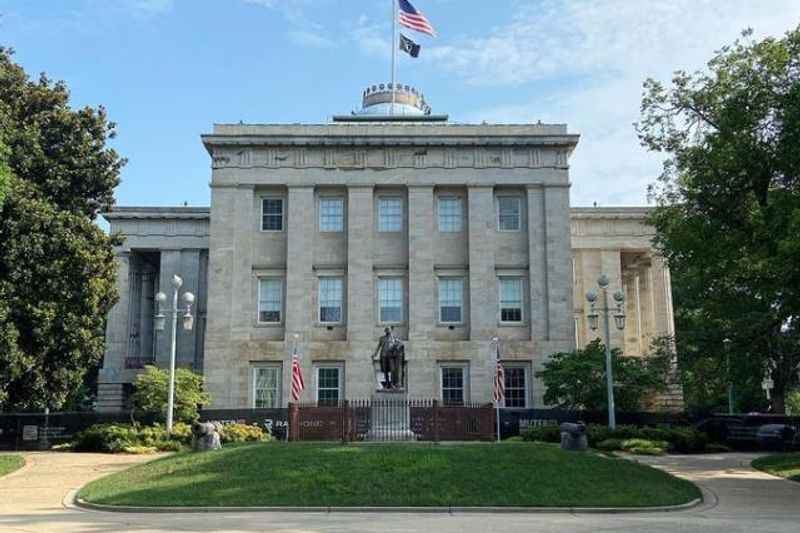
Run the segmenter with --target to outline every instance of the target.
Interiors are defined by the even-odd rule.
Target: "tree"
[[[74,110],[69,107],[69,94],[63,82],[53,83],[43,74],[37,82],[29,80],[23,69],[12,61],[11,50],[0,48],[0,131],[7,150],[7,195],[0,209],[0,393],[0,408],[59,408],[81,383],[86,369],[97,363],[103,355],[106,315],[116,300],[113,246],[118,240],[102,232],[94,222],[100,210],[107,209],[113,204],[113,189],[119,181],[119,171],[124,162],[105,142],[114,135],[114,124],[108,121],[103,108]]]
[[[717,52],[704,72],[676,72],[669,88],[652,79],[645,82],[638,133],[644,147],[668,155],[662,174],[649,191],[657,205],[649,219],[658,231],[654,242],[668,262],[682,313],[697,330],[677,334],[689,336],[702,364],[725,368],[730,357],[733,378],[746,374],[751,386],[770,373],[774,382],[773,405],[775,412],[784,412],[785,394],[796,381],[800,356],[800,149],[800,27],[782,37],[755,42],[749,29],[739,40]],[[688,360],[679,352],[683,369],[696,370],[695,361]]]
[[[168,386],[169,374],[167,370],[152,366],[146,366],[145,371],[137,376],[132,401],[135,413],[157,413],[162,421],[166,419],[166,414],[168,402]],[[176,368],[175,379],[174,415],[175,420],[190,423],[196,420],[198,416],[198,405],[207,405],[211,400],[209,394],[203,391],[204,385],[204,379],[202,375],[195,373],[188,369]]]
[[[1,208],[8,190],[11,178],[11,172],[8,166],[7,161],[9,154],[9,150],[2,140],[2,136],[0,136],[0,206]],[[1,119],[0,123],[2,123]]]
[[[570,409],[607,410],[608,406],[607,397],[605,359],[605,347],[599,339],[595,339],[584,348],[569,352],[560,352],[552,355],[548,361],[544,363],[544,370],[537,372],[537,377],[541,378],[546,388],[544,399],[544,403]],[[615,384],[615,407],[622,411],[638,411],[657,393],[666,390],[669,365],[669,358],[655,355],[646,357],[623,357],[619,349],[613,349],[612,354],[612,367]]]

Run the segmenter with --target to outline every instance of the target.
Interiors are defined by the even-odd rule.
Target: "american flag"
[[[494,401],[499,404],[499,402],[503,401],[505,397],[505,378],[504,369],[500,357],[499,347],[498,345],[496,355],[496,369],[494,378],[493,397]]]
[[[402,25],[407,27],[413,30],[433,36],[436,36],[435,31],[426,17],[419,11],[407,0],[398,0],[399,4],[399,15],[398,22]]]
[[[292,381],[291,396],[293,402],[298,402],[304,389],[304,383],[302,371],[298,354],[295,352],[292,357]]]

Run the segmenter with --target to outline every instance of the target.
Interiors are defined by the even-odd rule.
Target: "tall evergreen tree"
[[[52,83],[44,74],[34,82],[12,59],[12,50],[0,48],[0,136],[7,147],[5,154],[9,174],[5,199],[0,210],[0,378],[0,409],[60,407],[70,392],[81,384],[85,371],[102,358],[106,315],[116,300],[113,248],[116,238],[106,235],[95,223],[98,212],[113,205],[113,190],[119,181],[119,173],[124,161],[105,143],[115,135],[115,125],[108,121],[104,108],[72,109],[69,104],[69,92],[63,82]]]
[[[682,320],[692,326],[677,343],[692,347],[683,357],[684,369],[696,377],[704,372],[715,374],[723,381],[749,378],[749,388],[768,374],[773,378],[773,409],[783,413],[785,394],[797,380],[800,361],[800,148],[800,27],[781,37],[756,42],[748,30],[732,45],[719,50],[702,73],[676,72],[669,88],[654,80],[646,80],[638,132],[643,146],[669,155],[663,172],[650,191],[658,204],[650,219],[657,230],[656,244],[669,262]]]

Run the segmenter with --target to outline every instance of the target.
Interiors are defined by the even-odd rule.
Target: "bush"
[[[607,448],[615,445],[617,441],[635,439],[658,443],[661,448],[681,453],[702,453],[706,448],[708,441],[706,434],[690,427],[657,428],[649,427],[640,428],[632,425],[621,425],[612,430],[605,425],[589,424],[587,428],[587,436],[588,442],[591,447],[607,451],[612,451],[620,448]],[[560,430],[558,425],[552,424],[544,426],[530,427],[521,434],[523,440],[528,441],[551,442],[560,443]]]
[[[168,403],[168,390],[169,374],[167,370],[147,365],[143,373],[139,374],[136,379],[134,392],[131,398],[136,413],[156,413],[162,421],[166,419],[166,411]],[[190,423],[198,418],[198,405],[207,405],[210,401],[210,395],[203,390],[204,384],[204,377],[186,368],[178,368],[175,373],[174,414],[175,420]]]
[[[529,426],[521,435],[524,441],[546,442],[553,443],[560,443],[560,427],[556,424],[547,424],[549,425],[535,426]]]
[[[646,455],[657,456],[664,455],[666,449],[655,447],[633,447],[625,451],[627,451],[632,454],[639,455]]]
[[[688,427],[670,428],[670,436],[669,441],[672,445],[674,451],[687,454],[694,453],[701,453],[705,451],[708,443],[708,439],[707,435],[693,428]]]
[[[156,447],[146,446],[130,446],[123,448],[122,452],[127,454],[138,455],[144,455],[156,453],[158,451]]]
[[[173,426],[172,436],[171,434],[172,439],[181,443],[187,446],[191,444],[192,440],[192,430],[191,425],[183,422],[176,422]]]
[[[621,448],[626,451],[636,448],[654,448],[667,449],[670,444],[666,441],[656,441],[638,438],[631,439],[622,440]]]
[[[132,426],[120,424],[97,424],[86,429],[76,435],[73,445],[73,450],[81,452],[92,452],[115,453],[121,452],[125,447],[133,447],[139,445],[137,432]]]
[[[594,447],[602,451],[618,451],[622,449],[622,439],[606,439],[596,444]]]
[[[72,444],[73,450],[81,452],[124,453],[147,453],[146,448],[161,451],[180,451],[183,447],[181,439],[171,440],[163,426],[143,426],[123,424],[96,424],[77,434]],[[177,423],[174,428],[178,427]]]
[[[221,432],[221,439],[223,443],[255,442],[262,441],[267,441],[271,438],[260,426],[236,423],[224,425]]]

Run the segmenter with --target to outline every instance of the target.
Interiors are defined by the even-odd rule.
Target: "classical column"
[[[186,291],[193,293],[197,298],[199,285],[200,251],[196,249],[189,249],[180,251],[180,265],[178,274],[183,280],[183,284],[179,290],[179,309],[185,309],[186,304],[183,300],[183,295]],[[191,366],[195,363],[195,354],[197,327],[190,330],[184,330],[179,315],[176,343],[176,361],[178,365]],[[196,319],[197,308],[196,301],[192,306],[192,312]],[[171,298],[173,288],[170,284],[170,292],[164,291]],[[195,319],[194,326],[199,324]]]
[[[607,275],[609,280],[609,284],[607,289],[608,295],[608,305],[611,310],[610,336],[611,348],[618,348],[625,351],[624,336],[624,332],[617,329],[613,321],[613,315],[616,304],[613,295],[622,289],[621,253],[619,249],[612,250],[603,250],[600,252],[601,258],[601,272]],[[596,279],[592,287],[597,287]],[[628,322],[626,327],[630,327],[630,323]],[[602,303],[598,298],[598,304]],[[602,321],[603,317],[599,319]]]
[[[288,198],[286,302],[286,338],[288,343],[294,333],[300,334],[300,343],[310,341],[312,328],[315,322],[315,311],[312,307],[313,275],[313,241],[315,226],[314,191],[313,187],[288,187]],[[310,362],[306,361],[310,368]]]
[[[165,309],[171,308],[172,298],[174,289],[172,281],[174,275],[181,275],[181,254],[180,250],[172,250],[164,249],[160,251],[159,290],[167,295],[167,302],[163,305]],[[169,365],[171,347],[171,322],[170,315],[165,312],[167,317],[165,330],[157,332],[156,350],[155,359],[158,366],[166,369]],[[176,362],[181,344],[181,335],[179,329],[176,338]],[[180,328],[181,324],[179,320],[177,326]]]
[[[470,186],[468,190],[469,236],[468,246],[469,250],[469,298],[470,340],[489,340],[497,334],[497,279],[495,269],[495,252],[494,248],[495,220],[494,194],[492,186]]]
[[[548,339],[564,344],[562,349],[571,350],[574,346],[574,315],[572,291],[571,260],[572,254],[569,209],[569,186],[559,186],[544,188],[544,212],[547,279],[548,323]]]
[[[433,186],[413,186],[408,188],[409,246],[409,307],[408,311],[409,327],[409,338],[413,340],[429,340],[435,322],[434,295],[436,288],[434,277],[434,204]]]
[[[549,336],[549,301],[547,291],[547,251],[545,239],[545,222],[544,218],[545,202],[544,189],[540,186],[528,186],[527,193],[529,256],[530,321],[531,339],[535,341],[546,340]]]
[[[130,252],[121,252],[115,255],[115,260],[117,264],[116,285],[120,298],[110,311],[107,319],[105,343],[105,354],[101,374],[106,374],[106,381],[113,381],[114,377],[112,374],[124,368],[124,360],[127,354],[129,335],[130,279]]]
[[[373,212],[373,186],[364,187],[348,187],[347,216],[347,256],[348,260],[347,277],[347,337],[349,341],[371,342],[374,336],[374,328],[376,321],[374,307],[375,292],[373,280],[373,233],[374,229]]]

